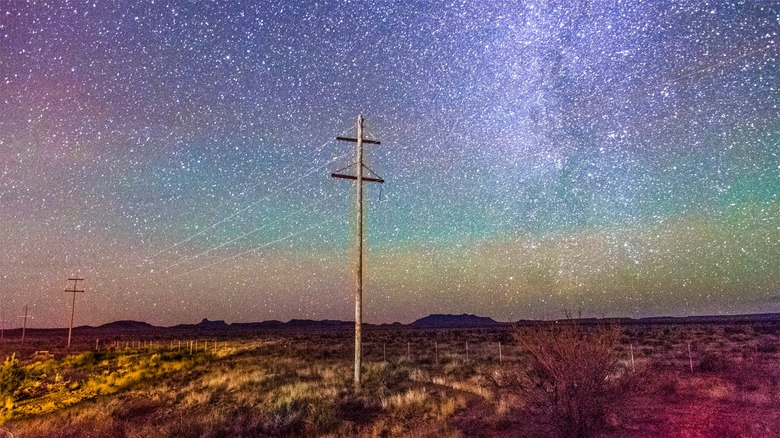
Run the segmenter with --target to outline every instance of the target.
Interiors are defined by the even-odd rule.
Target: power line
[[[267,201],[270,197],[270,193],[257,201],[231,214],[219,221],[159,251],[150,257],[152,258],[156,257],[182,244],[187,242],[200,235],[224,223],[264,201]],[[327,166],[333,162],[344,157],[349,154],[342,154],[331,159],[326,163],[311,169],[311,170],[302,176],[295,179],[279,190],[283,191],[287,189],[297,182],[301,178],[309,175],[322,168]]]
[[[313,151],[307,154],[300,158],[288,167],[289,168],[294,167],[305,160],[315,155],[323,150],[332,140],[329,139]],[[242,196],[251,191],[264,184],[265,183],[258,183],[256,184],[244,189],[239,193],[221,202],[224,206],[224,204]],[[355,127],[353,126],[344,131],[344,134]]]
[[[214,266],[237,258],[244,255],[258,250],[280,242],[301,234],[312,229],[319,227],[324,224],[320,223],[312,226],[303,230],[290,234],[286,236],[251,249],[229,257],[223,259],[213,263],[178,274],[170,278],[177,278],[188,274],[194,272]]]
[[[229,198],[224,200],[220,202],[219,206],[211,208],[212,211],[216,211],[220,209],[223,205],[233,200],[241,197],[245,195],[251,191],[264,184],[265,183],[258,183],[249,187],[242,189],[240,193],[234,195]],[[292,168],[300,163],[322,151],[332,140],[328,140],[310,152],[301,157],[293,163],[289,165],[286,169]],[[355,127],[353,126],[344,131],[345,133]],[[155,256],[160,254],[158,252]],[[284,173],[284,170],[281,171]]]
[[[209,253],[217,249],[236,241],[262,230],[281,221],[310,208],[313,206],[323,202],[333,197],[333,195],[331,195],[317,200],[295,211],[264,225],[230,240],[208,249],[194,256],[183,259],[162,269],[162,271],[166,271],[171,268]]]
[[[211,226],[195,234],[190,236],[182,241],[176,243],[159,251],[152,256],[152,258],[157,256],[189,240],[232,217],[231,216],[218,223]],[[318,147],[313,151],[305,155],[289,166],[289,167],[293,167],[302,162],[306,159],[322,151],[326,145],[333,141],[329,139]],[[263,184],[259,183],[242,190],[242,192],[229,198],[220,204],[224,204],[242,196]],[[354,125],[343,132],[345,133],[352,129]],[[236,214],[243,212],[245,210],[239,210]],[[331,162],[339,158],[339,157],[333,158]],[[290,186],[287,186],[280,190],[288,188]],[[330,164],[330,162],[326,164],[325,165]],[[313,169],[310,173],[313,173]],[[257,203],[251,205],[253,206]]]

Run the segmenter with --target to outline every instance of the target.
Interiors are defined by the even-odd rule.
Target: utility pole
[[[68,335],[67,350],[70,354],[71,342],[72,330],[73,326],[75,311],[75,305],[76,293],[85,293],[84,289],[79,290],[77,287],[79,281],[83,281],[83,278],[72,277],[68,279],[68,282],[73,281],[73,285],[72,289],[65,289],[65,292],[73,294],[72,307],[72,311],[69,329]]]
[[[337,140],[344,141],[356,142],[356,175],[341,174],[336,172],[332,173],[330,177],[356,180],[357,186],[357,250],[356,273],[355,310],[355,354],[354,377],[354,386],[356,391],[360,391],[361,381],[362,347],[362,336],[361,332],[362,314],[363,270],[363,182],[374,182],[381,183],[385,182],[363,164],[363,144],[382,144],[378,140],[363,139],[363,116],[359,114],[357,124],[357,138],[336,137]],[[378,178],[364,177],[363,173],[364,167]]]
[[[26,326],[28,315],[28,305],[24,305],[24,314],[23,318],[24,318],[22,334],[21,339],[21,345],[23,348],[25,339]]]

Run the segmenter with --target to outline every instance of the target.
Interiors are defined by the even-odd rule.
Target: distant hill
[[[452,315],[450,314],[433,314],[415,321],[410,326],[417,328],[446,328],[469,327],[491,327],[500,325],[501,324],[489,317],[481,317],[471,314]]]
[[[80,330],[87,329],[116,331],[120,332],[154,330],[251,330],[351,330],[354,326],[354,321],[293,319],[288,322],[273,320],[257,322],[227,324],[224,320],[212,321],[205,318],[198,324],[182,324],[170,327],[159,327],[140,321],[124,320],[108,323],[95,328],[87,326],[76,328]],[[672,317],[667,316],[638,318],[582,318],[577,321],[585,325],[608,323],[623,325],[662,324],[721,324],[780,323],[780,313],[768,313],[767,314],[723,315]],[[411,328],[420,328],[424,329],[445,328],[499,327],[506,325],[489,317],[482,317],[471,314],[454,315],[450,314],[432,314],[408,324],[395,323],[378,325],[363,323],[364,329]],[[518,325],[533,325],[553,321],[531,320],[519,320],[511,324]]]
[[[313,320],[309,320],[293,319],[286,324],[287,328],[331,328],[346,327],[350,327],[354,326],[354,322],[345,321],[337,320],[323,320],[319,321]]]
[[[746,323],[769,322],[780,322],[780,314],[776,313],[766,313],[764,314],[721,315],[688,316],[682,317],[645,317],[635,321],[642,323],[670,324],[679,323],[698,323],[702,324],[709,323]]]
[[[242,329],[269,329],[276,330],[317,329],[334,329],[345,328],[354,326],[354,322],[349,321],[331,320],[319,320],[297,319],[293,319],[288,322],[283,322],[276,320],[248,323],[236,323],[230,324],[229,328]]]
[[[157,328],[149,323],[139,321],[127,320],[120,320],[101,325],[102,326],[96,327],[99,329],[122,330],[144,330],[153,328]]]
[[[648,324],[655,325],[684,324],[733,324],[766,323],[780,323],[780,314],[776,313],[766,313],[764,314],[717,315],[685,316],[676,317],[668,316],[644,317],[636,319],[624,317],[622,318],[579,318],[575,319],[578,323],[586,325],[599,324],[636,325]],[[529,320],[519,320],[514,323],[518,325],[533,325],[551,321]],[[565,321],[561,319],[559,321]]]

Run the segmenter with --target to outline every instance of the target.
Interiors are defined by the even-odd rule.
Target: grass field
[[[5,361],[0,370],[0,429],[17,437],[141,437],[154,436],[199,437],[242,436],[518,436],[689,437],[780,436],[780,410],[776,409],[780,371],[778,328],[770,325],[639,325],[604,327],[563,324],[538,327],[441,330],[373,330],[366,332],[362,391],[352,389],[352,334],[347,331],[220,334],[195,340],[169,333],[152,337],[126,336],[98,343],[84,335],[76,346],[86,350],[67,356],[58,351],[53,359],[33,360],[31,349],[43,350],[48,338],[32,338],[18,357],[11,353],[21,345],[9,342],[2,345]]]

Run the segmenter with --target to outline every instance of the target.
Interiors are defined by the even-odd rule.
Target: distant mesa
[[[155,328],[155,326],[145,322],[129,320],[121,320],[103,324],[97,328],[103,329],[120,330],[142,330],[146,329]]]
[[[452,315],[450,314],[433,314],[415,321],[411,325],[416,328],[448,328],[471,327],[493,327],[501,324],[489,317],[481,317],[471,314]]]
[[[231,328],[224,320],[218,320],[212,321],[205,318],[199,323],[195,324],[179,324],[168,328],[177,329],[194,329],[203,330],[224,329]]]
[[[238,323],[234,323],[230,324],[230,328],[243,329],[275,329],[280,328],[285,326],[285,323],[277,320],[268,320],[266,321],[258,322]]]
[[[211,321],[206,318],[204,318],[201,322],[195,325],[195,328],[208,329],[218,329],[227,328],[228,324],[223,320],[219,320]]]

